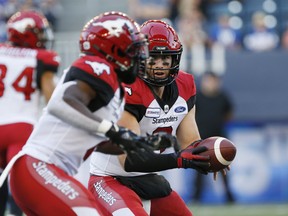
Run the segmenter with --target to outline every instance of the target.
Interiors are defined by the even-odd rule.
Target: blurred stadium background
[[[209,51],[202,47],[183,58],[194,59],[204,64],[202,66],[192,61],[190,69],[183,65],[187,71],[194,73],[196,78],[207,70],[211,70],[223,76],[224,86],[231,96],[235,105],[235,115],[233,121],[227,125],[228,137],[236,144],[238,151],[229,173],[229,183],[235,198],[235,203],[226,206],[222,181],[213,181],[210,174],[205,180],[205,184],[200,203],[193,203],[192,196],[193,192],[194,170],[176,170],[165,174],[170,181],[174,189],[179,192],[196,216],[241,216],[245,215],[250,216],[269,216],[288,215],[288,97],[288,49],[282,47],[280,41],[276,48],[263,52],[253,52],[246,49],[234,50],[224,49],[218,46],[211,46]],[[78,56],[78,43],[79,33],[84,24],[90,19],[101,12],[115,10],[124,12],[129,14],[128,6],[129,0],[59,0],[62,6],[62,11],[58,18],[58,22],[55,34],[54,48],[61,55],[62,63],[59,74]],[[275,30],[281,40],[288,23],[288,0],[201,0],[205,3],[206,26],[211,26],[215,24],[218,16],[226,13],[230,15],[230,23],[233,28],[240,30],[245,34],[251,27],[251,19],[254,12],[259,11],[266,12],[265,23],[271,29]]]
[[[271,204],[267,205],[224,205],[214,206],[212,205],[190,206],[191,210],[195,216],[273,216],[286,216],[288,212],[288,206],[284,204],[280,205],[274,204]]]

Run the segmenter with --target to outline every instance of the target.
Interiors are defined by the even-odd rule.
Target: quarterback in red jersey
[[[55,79],[59,64],[59,57],[57,53],[47,49],[46,45],[53,39],[53,35],[46,18],[38,12],[32,11],[23,11],[15,14],[7,21],[7,30],[8,39],[7,43],[0,44],[0,111],[1,115],[0,120],[0,170],[3,170],[12,157],[19,152],[27,140],[32,131],[34,125],[38,119],[41,106],[40,100],[40,96],[43,95],[47,103],[55,87]],[[5,203],[0,203],[0,212],[4,213],[5,207]],[[5,197],[6,192],[1,191],[0,196]],[[15,214],[13,207],[10,211],[11,214]]]
[[[163,21],[155,20],[150,20],[141,25],[141,32],[148,36],[150,56],[145,66],[146,72],[141,74],[132,85],[125,85],[126,91],[126,99],[125,110],[118,124],[124,126],[141,135],[150,134],[157,134],[164,132],[177,136],[177,140],[181,145],[181,150],[175,153],[173,148],[165,145],[165,140],[157,153],[150,157],[149,161],[143,162],[134,157],[133,164],[126,155],[116,156],[109,156],[97,151],[92,153],[90,168],[89,190],[93,193],[99,204],[110,211],[114,215],[144,215],[187,216],[192,214],[180,196],[172,190],[169,183],[163,176],[155,173],[159,171],[176,168],[191,168],[207,175],[206,168],[210,166],[209,157],[198,155],[208,149],[200,147],[195,147],[192,143],[198,142],[200,137],[195,119],[195,101],[196,89],[193,76],[178,69],[182,51],[182,46],[174,29]],[[142,199],[151,200],[150,209],[143,209]]]
[[[147,145],[142,146],[141,142],[133,142],[140,137],[123,127],[118,127],[116,124],[124,108],[124,89],[121,83],[131,84],[135,81],[141,62],[148,57],[147,39],[140,31],[139,25],[125,14],[118,12],[107,12],[93,18],[86,24],[81,32],[79,43],[81,54],[64,73],[53,93],[51,98],[30,137],[20,152],[12,159],[13,163],[7,165],[11,167],[10,180],[11,191],[17,203],[27,215],[55,216],[98,215],[107,215],[107,211],[97,204],[92,194],[77,180],[73,176],[90,151],[99,143],[110,139],[113,143],[117,144],[128,154],[134,154],[138,151],[144,153]],[[6,169],[2,175],[6,174],[10,169]]]

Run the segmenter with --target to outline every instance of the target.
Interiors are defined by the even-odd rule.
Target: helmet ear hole
[[[127,56],[126,55],[121,49],[117,49],[117,52],[118,56],[123,57]]]

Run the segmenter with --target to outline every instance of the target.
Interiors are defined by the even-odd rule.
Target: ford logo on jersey
[[[180,107],[176,107],[174,110],[176,113],[180,113],[185,111],[187,109],[183,106],[178,106]]]

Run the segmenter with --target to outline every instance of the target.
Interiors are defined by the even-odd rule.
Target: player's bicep
[[[63,94],[63,98],[62,98],[65,102],[74,107],[76,102],[77,105],[80,101],[81,104],[88,105],[91,101],[92,99],[96,97],[96,92],[86,83],[82,81],[78,80],[74,82],[76,83],[72,85],[71,85],[65,90]]]
[[[88,105],[95,96],[96,92],[87,84],[82,81],[71,81],[60,84],[55,90],[47,106],[47,111],[51,114],[65,122],[88,131],[92,133],[104,133],[99,127],[104,117],[95,115],[89,110]]]
[[[200,136],[196,122],[195,115],[195,109],[196,111],[195,105],[188,113],[184,118],[180,124],[178,128],[176,133],[177,135],[177,139],[180,145],[181,145],[181,149],[183,149],[185,148],[193,142],[200,139]]]

